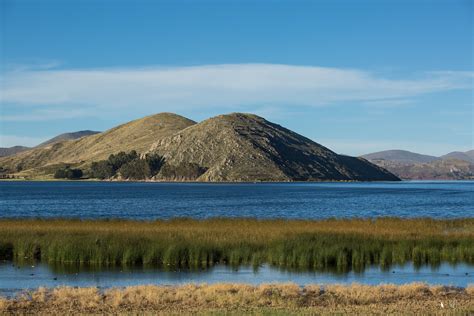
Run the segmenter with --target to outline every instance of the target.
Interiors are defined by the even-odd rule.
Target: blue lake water
[[[0,218],[35,218],[67,217],[76,218],[117,218],[140,219],[164,219],[176,217],[206,218],[213,217],[299,218],[312,219],[335,217],[377,217],[384,216],[449,218],[474,217],[474,181],[429,182],[427,181],[411,182],[333,183],[209,184],[193,183],[97,182],[14,182],[2,181],[0,185]]]
[[[217,217],[294,218],[308,219],[393,216],[400,217],[461,218],[474,216],[474,181],[431,182],[425,181],[409,182],[336,183],[209,184],[191,183],[89,182],[5,182],[0,182],[0,218],[121,218],[147,220],[180,217],[202,218]],[[41,265],[18,267],[9,262],[0,264],[0,295],[11,295],[25,289],[36,288],[40,286],[54,287],[59,285],[108,287],[144,284],[161,284],[239,282],[256,284],[274,282],[294,282],[301,285],[312,283],[349,283],[356,282],[369,284],[392,283],[399,284],[417,281],[438,284],[465,286],[474,282],[474,266],[463,264],[454,266],[444,263],[435,268],[425,267],[418,269],[410,265],[392,267],[387,272],[378,267],[366,268],[363,273],[350,272],[342,274],[327,272],[292,272],[266,266],[255,270],[251,267],[241,267],[237,270],[226,266],[217,266],[204,271],[164,271],[157,269],[138,268],[125,270],[110,268],[101,271],[85,270],[74,272],[59,271],[47,265]]]

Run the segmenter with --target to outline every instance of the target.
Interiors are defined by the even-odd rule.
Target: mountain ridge
[[[0,157],[4,157],[14,155],[21,152],[29,150],[35,148],[47,146],[57,142],[62,142],[60,141],[79,139],[79,138],[96,134],[101,132],[96,131],[86,130],[80,131],[63,133],[47,140],[35,146],[31,147],[23,146],[19,145],[10,147],[0,147]]]
[[[111,154],[117,153],[121,151],[128,151],[135,150],[139,152],[145,152],[157,138],[167,136],[173,134],[179,130],[196,123],[193,121],[172,113],[159,113],[128,122],[114,127],[106,131],[97,134],[86,136],[76,140],[69,140],[61,141],[36,148],[7,157],[0,158],[0,166],[6,169],[25,173],[24,170],[30,170],[32,174],[38,173],[38,169],[47,169],[47,172],[51,173],[48,166],[60,164],[71,164],[81,166],[87,165],[94,161],[105,159]]]
[[[405,151],[395,150],[388,150],[364,155],[362,156],[377,165],[388,170],[402,179],[417,180],[465,180],[474,179],[474,150],[463,152],[452,152],[438,157]]]
[[[474,163],[474,150],[470,150],[470,151],[463,152],[459,151],[454,151],[444,155],[439,158],[446,159],[452,159],[461,160],[469,162]]]
[[[428,155],[421,154],[405,150],[396,149],[390,150],[381,151],[363,155],[360,157],[370,160],[388,160],[395,161],[403,163],[422,163],[434,161],[439,159],[439,157]]]
[[[41,143],[34,147],[41,147],[50,145],[55,143],[58,142],[69,140],[73,140],[92,135],[100,133],[99,131],[86,130],[82,130],[80,131],[63,133],[50,139],[46,141]]]
[[[0,147],[0,157],[10,156],[18,153],[21,152],[31,149],[31,147],[29,147],[17,145],[18,146],[6,147]]]
[[[75,168],[82,168],[87,172],[92,162],[103,161],[111,154],[115,154],[121,151],[138,151],[144,159],[149,154],[156,154],[163,157],[163,166],[153,179],[159,181],[329,181],[354,181],[399,180],[396,176],[362,158],[338,155],[327,148],[301,135],[253,114],[235,113],[213,117],[198,123],[172,113],[160,113],[123,124],[101,133],[83,137],[77,140],[59,142],[0,159],[0,167],[8,172],[13,171],[17,175],[27,177],[50,176],[61,166],[71,165]],[[137,162],[132,168],[144,165]]]
[[[239,113],[232,113],[225,115],[220,115],[200,122],[154,144],[150,151],[163,156],[167,164],[176,167],[187,163],[191,163],[199,166],[205,171],[194,179],[198,181],[309,181],[332,180],[397,180],[397,178],[388,172],[358,158],[340,156],[321,145],[301,135],[253,114]],[[159,174],[157,178],[172,180],[163,174]],[[354,168],[349,167],[349,162]]]

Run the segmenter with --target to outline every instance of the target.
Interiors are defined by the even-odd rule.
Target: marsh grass
[[[375,220],[362,219],[309,221],[297,220],[216,219],[202,220],[181,219],[148,222],[112,220],[86,221],[74,220],[0,220],[0,260],[14,260],[18,262],[35,260],[57,264],[82,264],[104,266],[131,265],[158,266],[166,268],[204,268],[220,263],[237,266],[243,264],[256,266],[266,263],[288,269],[316,270],[335,269],[342,272],[352,270],[361,271],[369,265],[377,265],[388,269],[391,265],[413,262],[416,267],[427,264],[435,266],[443,262],[456,263],[461,262],[474,263],[474,219],[445,220],[383,218]]]
[[[229,313],[237,315],[252,312],[258,315],[267,314],[332,314],[337,313],[380,314],[452,314],[467,314],[474,309],[473,287],[463,288],[440,286],[430,286],[420,283],[415,283],[397,286],[391,284],[374,286],[356,284],[350,285],[310,285],[302,287],[290,283],[286,284],[265,284],[254,286],[243,284],[223,284],[201,285],[191,284],[176,286],[138,286],[100,290],[96,288],[80,288],[62,287],[49,289],[43,288],[27,292],[10,299],[0,297],[0,313],[57,314],[142,314],[146,312],[152,314],[162,314]]]

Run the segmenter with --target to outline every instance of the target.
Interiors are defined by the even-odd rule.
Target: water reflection
[[[101,267],[70,265],[61,265],[50,266],[43,264],[34,264],[21,266],[5,262],[0,264],[0,295],[11,295],[25,289],[33,289],[43,286],[47,287],[64,286],[92,286],[102,288],[149,284],[164,285],[191,283],[216,283],[221,282],[254,284],[280,282],[293,282],[300,285],[312,283],[322,284],[333,283],[348,284],[352,283],[377,284],[386,283],[401,284],[413,282],[425,282],[431,284],[438,284],[460,286],[464,287],[474,282],[474,266],[465,264],[452,265],[443,263],[436,267],[424,266],[416,268],[411,264],[400,266],[392,266],[389,270],[378,267],[370,267],[361,272],[355,272],[339,273],[335,271],[311,271],[301,272],[280,269],[264,265],[260,267],[243,266],[238,268],[220,265],[203,270],[185,270],[157,269],[141,267],[113,267],[107,268]]]

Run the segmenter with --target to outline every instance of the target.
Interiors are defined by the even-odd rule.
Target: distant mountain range
[[[29,150],[33,148],[41,147],[53,144],[62,141],[78,139],[85,136],[88,136],[101,133],[97,131],[83,130],[85,131],[81,131],[61,134],[42,143],[34,147],[19,146],[7,147],[0,147],[0,157],[3,157],[17,154],[18,153]]]
[[[426,163],[440,159],[434,156],[426,155],[415,153],[409,151],[401,150],[388,150],[386,151],[382,151],[364,155],[362,157],[369,160],[383,160],[404,163]]]
[[[14,146],[12,147],[0,147],[0,157],[8,156],[13,155],[26,150],[31,149],[30,147],[20,146]]]
[[[439,157],[420,154],[402,150],[389,150],[363,155],[362,157],[381,167],[386,169],[403,179],[424,180],[461,180],[474,179],[474,150],[463,152],[452,152]]]
[[[449,153],[440,157],[440,158],[445,159],[454,159],[466,161],[473,163],[474,163],[474,150],[469,150],[471,151],[461,152],[457,151]]]
[[[84,130],[82,131],[66,133],[61,134],[42,143],[35,147],[41,147],[53,144],[58,142],[78,139],[83,137],[92,135],[100,133],[101,132],[88,130]]]
[[[64,140],[48,144],[6,157],[0,158],[0,167],[3,174],[31,178],[50,178],[58,168],[67,165],[84,170],[87,175],[92,163],[100,160],[107,159],[109,155],[134,150],[143,155],[147,153],[163,156],[163,165],[158,173],[153,176],[153,180],[162,181],[316,181],[336,180],[347,181],[353,180],[368,181],[382,180],[395,181],[400,179],[384,169],[369,162],[365,159],[339,155],[325,147],[305,137],[255,115],[239,113],[217,116],[198,123],[178,115],[170,113],[161,113],[130,122],[101,133],[82,137],[74,140]]]

